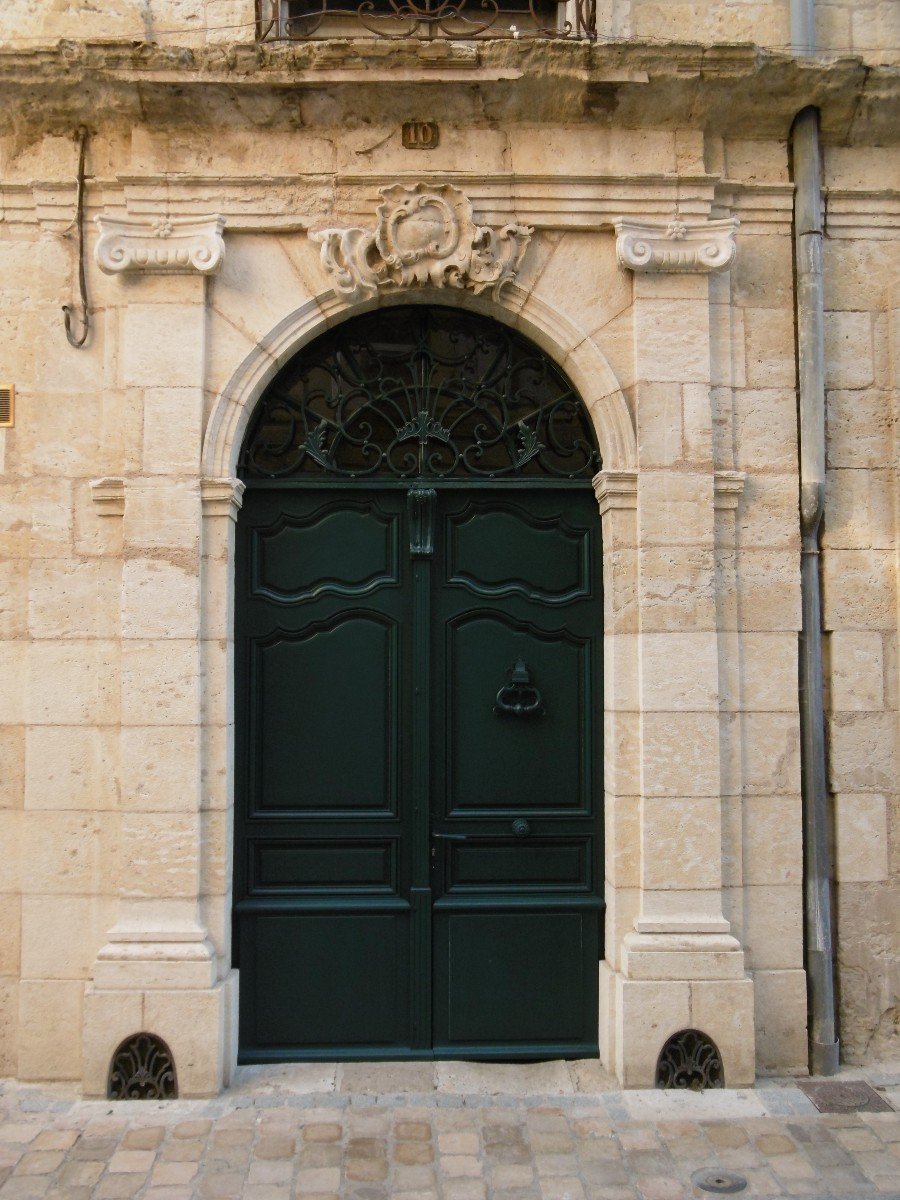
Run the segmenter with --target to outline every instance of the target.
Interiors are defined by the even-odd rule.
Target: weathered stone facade
[[[679,1028],[702,1028],[722,1049],[728,1083],[745,1084],[757,1073],[804,1073],[807,1067],[797,655],[800,614],[797,422],[789,132],[793,115],[809,103],[821,107],[824,144],[828,490],[822,556],[841,1038],[849,1062],[897,1053],[900,1012],[900,806],[898,748],[898,364],[900,357],[899,7],[891,3],[817,5],[818,57],[790,54],[787,3],[598,3],[598,40],[327,40],[256,46],[253,0],[7,0],[0,20],[0,386],[15,385],[15,425],[0,434],[0,1070],[27,1080],[81,1079],[87,1094],[104,1093],[111,1053],[125,1036],[147,1028],[172,1046],[184,1094],[212,1094],[230,1077],[238,980],[230,959],[233,716],[231,666],[234,523],[242,500],[236,460],[253,406],[278,367],[327,328],[368,307],[413,302],[457,303],[520,330],[561,365],[591,413],[604,463],[595,485],[604,532],[607,960],[601,964],[600,1045],[624,1085],[649,1086],[662,1042]],[[476,226],[532,228],[512,280],[497,293],[383,279],[361,295],[337,286],[310,231],[375,225],[380,189],[453,184],[471,202]],[[75,130],[88,127],[85,221],[91,332],[81,350],[67,344],[60,306],[77,303]],[[399,129],[408,118],[440,123],[437,149],[403,149]]]

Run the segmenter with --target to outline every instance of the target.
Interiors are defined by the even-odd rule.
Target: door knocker
[[[532,682],[530,670],[521,657],[507,673],[508,681],[497,693],[494,712],[498,714],[522,717],[536,717],[544,715],[545,707],[541,693]]]

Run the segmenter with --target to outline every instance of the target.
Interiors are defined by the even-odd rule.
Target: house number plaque
[[[413,121],[407,121],[402,124],[402,143],[404,148],[411,149],[428,150],[436,148],[439,142],[439,125],[435,122]]]

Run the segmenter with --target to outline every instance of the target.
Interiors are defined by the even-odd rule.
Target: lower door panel
[[[410,910],[404,903],[402,910],[349,908],[327,911],[270,911],[241,915],[241,988],[252,988],[252,995],[242,994],[240,1035],[244,1062],[316,1056],[335,1057],[340,1047],[345,1055],[356,1056],[362,1047],[392,1057],[410,1046],[409,959],[410,937]]]
[[[434,1057],[530,1058],[591,1056],[597,1054],[599,911],[596,906],[582,908],[512,905],[503,909],[494,901],[479,908],[468,902],[464,908],[443,900],[434,911]]]

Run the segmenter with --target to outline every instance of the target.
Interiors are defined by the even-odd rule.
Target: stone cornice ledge
[[[665,224],[632,221],[624,218],[615,221],[617,260],[622,267],[637,272],[708,273],[728,268],[734,260],[736,249],[734,234],[739,224],[737,218],[729,218],[696,222],[674,219]]]
[[[99,516],[114,517],[123,517],[125,509],[125,480],[121,478],[103,478],[90,481],[91,498]]]
[[[732,470],[717,470],[714,477],[714,507],[718,510],[737,510],[745,486],[746,476],[744,472]]]
[[[591,480],[598,503],[601,516],[611,509],[637,509],[637,470],[602,470]]]
[[[220,267],[224,257],[225,247],[222,235],[226,219],[220,215],[205,216],[200,218],[138,217],[113,217],[98,214],[96,220],[100,233],[96,248],[96,260],[101,270],[108,275],[125,272],[214,274]]]

